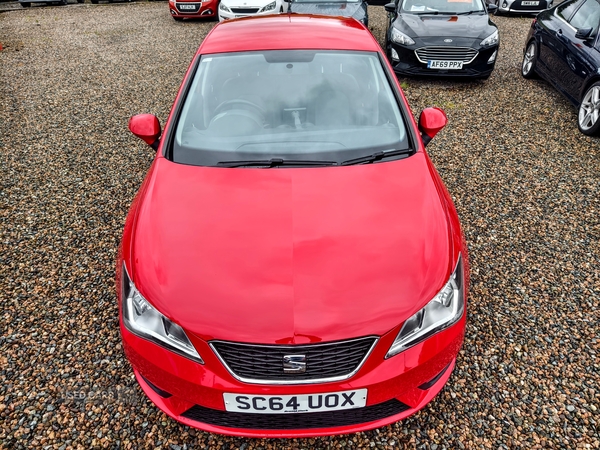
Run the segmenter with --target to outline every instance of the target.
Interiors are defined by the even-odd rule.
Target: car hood
[[[361,2],[320,2],[316,3],[292,2],[290,6],[291,12],[303,14],[326,15],[347,17],[351,17],[361,8]]]
[[[426,155],[418,153],[407,159],[377,164],[343,167],[287,169],[235,169],[188,166],[156,158],[137,210],[131,257],[134,282],[142,294],[166,316],[204,340],[216,339],[260,343],[307,343],[370,335],[382,335],[400,324],[430,300],[447,280],[452,268],[450,228],[447,212],[433,178],[434,170]]]
[[[494,24],[490,21],[487,14],[457,15],[419,15],[402,13],[395,21],[394,26],[398,29],[413,38],[419,38],[425,45],[430,44],[453,45],[451,46],[464,45],[470,46],[482,39],[490,35],[496,28]],[[452,44],[444,43],[443,39],[454,38]]]

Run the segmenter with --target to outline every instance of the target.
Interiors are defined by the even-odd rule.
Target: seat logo
[[[291,374],[300,373],[306,373],[306,355],[283,355],[283,369],[284,373],[293,373]]]

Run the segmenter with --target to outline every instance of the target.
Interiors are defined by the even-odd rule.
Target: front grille
[[[296,383],[322,381],[332,381],[348,378],[358,370],[377,340],[374,336],[358,339],[320,344],[292,345],[259,345],[214,341],[210,344],[221,360],[235,377],[243,381],[261,383],[271,382],[292,384]],[[285,373],[283,369],[283,355],[305,355],[306,369],[304,373]]]
[[[378,420],[398,414],[409,409],[410,407],[395,399],[386,402],[366,407],[344,410],[309,413],[265,414],[230,412],[206,408],[198,405],[194,406],[181,415],[186,418],[207,424],[231,428],[274,430],[314,429],[345,426],[366,423]]]
[[[439,47],[423,47],[415,50],[416,55],[420,62],[426,63],[430,60],[463,61],[463,63],[470,63],[476,57],[478,53],[475,49],[467,47],[459,47],[441,46]]]
[[[184,3],[176,3],[175,5],[179,13],[195,13],[199,11],[201,7],[201,3],[192,3],[186,2]]]
[[[535,11],[547,9],[547,6],[546,1],[540,1],[538,5],[522,5],[521,0],[513,2],[511,6],[510,4],[510,8],[511,10],[522,11]]]
[[[232,13],[237,14],[253,14],[258,12],[259,8],[231,8]]]

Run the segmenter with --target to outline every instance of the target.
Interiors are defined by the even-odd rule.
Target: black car
[[[394,3],[384,5],[389,14],[389,22],[386,37],[386,52],[396,73],[403,75],[425,75],[480,78],[487,79],[493,71],[499,48],[499,38],[497,26],[490,20],[485,3],[481,0],[398,0]],[[489,5],[489,11],[495,11],[495,5]]]
[[[292,0],[289,4],[289,11],[296,13],[352,17],[361,22],[368,27],[367,1],[363,0]]]
[[[578,108],[578,126],[581,132],[590,136],[600,134],[600,40],[598,31],[600,23],[600,0],[566,0],[565,2],[539,14],[533,22],[526,41],[521,72],[525,78],[533,78],[537,73],[549,82]]]

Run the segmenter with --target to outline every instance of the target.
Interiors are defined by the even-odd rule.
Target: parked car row
[[[199,2],[195,0],[169,0],[169,11],[174,19],[180,21],[187,18],[216,18],[220,21],[246,17],[266,15],[285,12],[307,14],[330,15],[345,17],[353,17],[368,27],[367,0],[211,0],[204,2]]]

